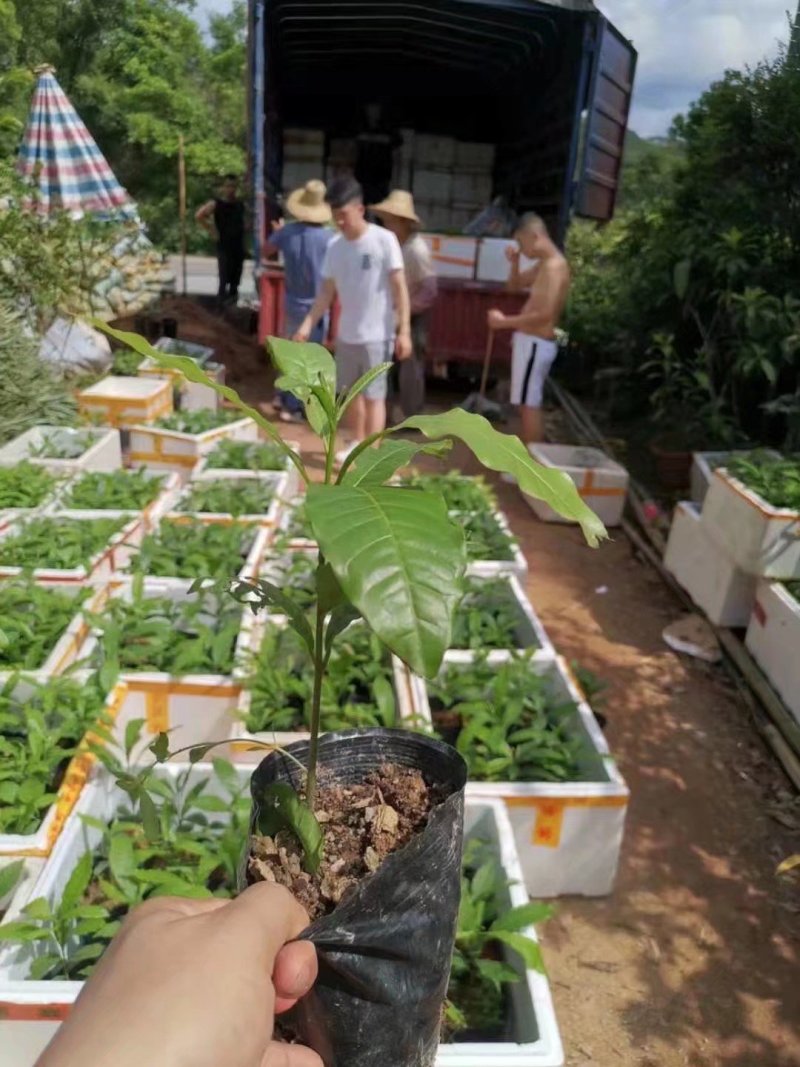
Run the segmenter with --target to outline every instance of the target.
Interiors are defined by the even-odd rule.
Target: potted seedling
[[[124,565],[143,532],[143,519],[124,513],[80,513],[80,517],[38,516],[21,520],[0,533],[0,579],[20,577],[24,573],[32,573],[34,580],[44,582],[60,582],[81,585],[109,578],[113,572]]]
[[[27,579],[18,579],[0,583],[0,679],[4,679],[9,672],[34,671],[48,677],[67,668],[80,654],[88,632],[87,624],[81,614],[81,606],[87,601],[88,590],[77,587],[44,586]],[[87,606],[97,608],[104,595],[98,590]]]
[[[322,440],[325,457],[324,482],[312,483],[301,457],[285,449],[307,487],[305,508],[319,551],[316,604],[310,616],[268,579],[233,583],[233,593],[256,610],[268,606],[282,611],[308,652],[313,674],[309,740],[269,754],[252,775],[253,808],[247,880],[269,879],[289,886],[314,920],[304,935],[316,943],[322,972],[313,992],[288,1016],[290,1035],[318,1050],[329,1067],[381,1064],[426,1067],[434,1062],[458,913],[461,829],[466,768],[458,753],[435,739],[399,730],[350,730],[320,735],[322,688],[335,643],[359,617],[387,648],[421,676],[434,676],[451,641],[452,616],[467,563],[464,531],[450,516],[442,496],[386,484],[419,452],[445,453],[453,437],[461,439],[487,468],[512,473],[525,491],[544,496],[551,505],[579,521],[593,544],[605,533],[568,478],[535,465],[519,439],[496,432],[485,419],[458,410],[441,415],[411,417],[396,429],[418,430],[428,442],[397,439],[393,429],[374,434],[359,445],[335,473],[336,432],[353,399],[389,366],[376,367],[340,396],[335,393],[335,364],[325,348],[271,339],[270,350],[281,375],[277,384],[303,401],[310,424]],[[109,330],[116,339],[198,381],[210,382],[191,361],[157,353],[140,337]],[[215,385],[221,396],[279,442],[277,430],[226,386]],[[123,786],[140,799],[147,794],[147,772],[123,780]],[[158,759],[169,756],[169,738],[164,734],[152,746]],[[366,1000],[362,991],[379,987],[382,995]]]
[[[269,528],[239,523],[221,524],[180,517],[182,521],[162,520],[155,531],[146,536],[128,565],[129,572],[147,576],[192,581],[199,579],[223,580],[233,575],[243,578],[256,576],[267,550],[270,533]]]
[[[255,441],[257,437],[257,425],[252,419],[225,408],[216,410],[204,409],[168,413],[147,425],[133,425],[130,436],[130,458],[133,463],[157,470],[189,470],[194,468],[200,458],[213,449],[220,440],[227,439]],[[187,357],[167,357],[159,353],[159,359],[171,358],[184,359],[198,372],[196,365]],[[211,380],[203,375],[205,381]]]
[[[105,429],[75,429],[67,427],[42,425],[33,427],[0,448],[0,467],[13,467],[25,461],[45,469],[56,475],[67,475],[83,470],[115,470],[121,466],[121,451],[119,430]]]
[[[234,472],[243,471],[285,473],[287,477],[287,483],[283,491],[287,499],[294,495],[299,487],[299,474],[296,468],[287,460],[285,450],[272,442],[255,442],[226,439],[219,442],[209,454],[200,460],[192,475],[193,478],[207,477],[216,472],[218,476],[225,477]],[[297,445],[287,441],[296,451]]]
[[[223,522],[258,523],[272,526],[276,525],[283,507],[287,478],[286,474],[262,474],[236,471],[232,472],[216,471],[192,481],[187,485],[175,503],[169,517],[176,521],[179,516],[192,516],[207,522]]]

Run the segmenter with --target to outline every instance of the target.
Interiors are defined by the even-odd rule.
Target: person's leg
[[[521,427],[520,437],[523,443],[527,445],[544,441],[544,422],[542,409],[524,405],[520,407]]]
[[[231,257],[229,279],[229,298],[235,305],[238,301],[238,294],[243,270],[244,260],[244,251],[237,248],[232,252]]]
[[[359,442],[364,439],[368,432],[367,405],[364,397],[361,395],[353,400],[345,414],[345,429],[349,436],[351,442]],[[385,402],[384,404],[384,418],[385,416]]]
[[[365,436],[369,436],[375,433],[381,432],[386,426],[386,399],[376,400],[365,398],[364,402],[365,408]]]
[[[386,427],[387,415],[388,373],[384,373],[373,379],[363,392],[365,416],[365,437],[380,432]],[[372,344],[368,346],[367,356],[368,370],[385,363],[390,363],[392,359],[393,347],[393,342],[389,341],[382,344]],[[407,360],[399,364],[401,368],[405,362],[411,362]]]
[[[228,283],[228,268],[227,253],[225,247],[219,243],[217,250],[218,276],[218,303],[222,305],[225,299]]]
[[[337,393],[341,394],[353,385],[369,367],[368,358],[368,346],[361,344],[349,344],[338,340],[335,350]],[[344,433],[348,440],[347,447],[362,440],[366,432],[366,410],[363,395],[359,395],[349,406],[344,419]]]
[[[521,402],[521,419],[522,425],[521,438],[526,445],[545,441],[545,432],[543,410],[544,387],[554,361],[558,352],[556,341],[534,338],[534,350],[531,364],[526,370],[526,379],[523,383]]]
[[[411,327],[413,351],[411,358],[397,364],[400,406],[405,417],[421,413],[424,409],[425,391],[425,363],[427,343],[427,313],[421,313],[411,317]]]

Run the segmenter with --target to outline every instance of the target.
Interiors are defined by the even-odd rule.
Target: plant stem
[[[310,731],[311,735],[308,760],[306,792],[306,804],[313,813],[315,800],[317,783],[317,769],[320,723],[322,681],[325,667],[324,658],[324,615],[317,601],[316,612],[316,625],[314,655],[314,682],[312,700]]]

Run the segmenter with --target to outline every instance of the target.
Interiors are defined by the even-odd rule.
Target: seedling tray
[[[191,474],[192,480],[208,477],[219,477],[228,478],[234,475],[240,476],[244,473],[273,474],[285,473],[287,477],[285,487],[283,491],[286,502],[292,500],[300,490],[300,473],[292,461],[287,459],[283,467],[279,470],[266,470],[253,471],[248,468],[230,467],[212,467],[208,465],[211,453],[207,453],[198,462]],[[298,442],[288,440],[283,443],[299,455],[300,451],[300,446]]]
[[[130,513],[144,516],[144,531],[147,532],[155,528],[162,517],[172,508],[180,493],[182,483],[179,475],[172,470],[162,472],[154,472],[153,476],[161,478],[162,486],[155,498],[139,511],[131,509]],[[63,486],[53,502],[44,510],[44,514],[70,518],[88,514],[85,510],[68,507],[70,491],[80,477],[69,481]],[[92,513],[103,515],[117,513],[113,509],[92,508]]]
[[[528,570],[527,560],[522,552],[518,542],[514,537],[505,514],[498,510],[491,513],[503,533],[513,539],[510,548],[511,558],[507,560],[477,559],[470,560],[467,567],[467,575],[479,577],[492,577],[504,575],[515,575],[520,578],[524,578]],[[459,513],[451,513],[452,517],[458,521]]]
[[[173,398],[171,381],[118,376],[109,375],[76,395],[80,413],[91,421],[118,428],[150,423],[171,413],[173,409]]]
[[[545,629],[524,591],[518,578],[514,575],[503,575],[498,578],[507,585],[508,598],[518,619],[513,649],[493,649],[488,652],[489,662],[502,662],[512,657],[514,651],[522,651],[535,648],[534,659],[547,663],[555,658],[555,650]],[[479,653],[475,650],[450,648],[445,654],[445,663],[472,663]],[[456,614],[462,609],[457,607]],[[493,579],[481,579],[489,581]]]
[[[0,448],[0,466],[13,466],[24,460],[45,468],[55,474],[69,475],[81,471],[112,471],[118,469],[122,464],[119,430],[88,428],[75,429],[57,426],[40,425],[30,429]],[[56,445],[66,445],[77,441],[86,442],[87,446],[83,452],[74,459],[60,459],[34,455],[49,439]]]
[[[252,543],[237,575],[240,580],[255,577],[260,571],[272,537],[272,530],[268,527],[251,524],[243,534],[252,538]],[[194,579],[183,576],[157,573],[149,569],[146,576],[182,589]],[[173,517],[165,517],[158,525],[154,532],[156,537],[167,527],[174,523],[181,526],[188,525],[192,520],[191,516],[181,514]],[[128,570],[136,570],[137,560],[134,555],[130,561]],[[128,575],[116,575],[114,584],[118,584],[126,579]],[[203,523],[199,517],[196,521],[207,529],[209,524]]]
[[[288,495],[287,491],[288,477],[287,473],[212,470],[193,477],[174,502],[173,508],[167,515],[172,522],[188,518],[211,523],[239,523],[256,524],[272,527],[278,526]],[[214,481],[222,481],[228,484],[235,482],[262,483],[273,491],[271,501],[266,512],[240,515],[235,516],[225,512],[199,512],[182,510],[196,487]]]
[[[254,441],[258,439],[258,425],[250,418],[243,418],[195,435],[146,425],[133,425],[130,436],[130,459],[133,464],[157,470],[177,470],[187,473],[195,467],[199,459],[210,451],[217,442],[225,438]],[[170,387],[170,382],[163,382],[166,387]]]

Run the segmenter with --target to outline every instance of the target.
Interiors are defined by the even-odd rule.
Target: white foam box
[[[31,899],[31,894],[44,868],[45,861],[43,858],[21,857],[15,858],[0,856],[0,874],[12,865],[20,865],[18,873],[10,890],[4,895],[0,895],[0,923],[13,921],[19,917],[19,912]]]
[[[723,467],[728,459],[733,456],[747,455],[747,452],[739,451],[716,451],[712,452],[698,452],[693,454],[691,473],[691,498],[694,503],[703,504],[712,480],[714,472],[718,467]],[[779,459],[780,454],[772,450],[764,450],[764,455]]]
[[[526,885],[531,896],[547,898],[565,895],[605,896],[612,891],[619,862],[630,792],[612,757],[602,731],[578,683],[564,658],[547,661],[531,660],[531,671],[546,677],[555,703],[575,705],[566,725],[579,744],[579,776],[572,782],[467,782],[467,796],[502,800],[507,805]],[[423,704],[414,708],[415,722],[433,723],[426,690]]]
[[[564,1053],[547,976],[534,970],[525,970],[518,956],[504,947],[502,959],[518,973],[521,980],[508,986],[508,1015],[504,1038],[495,1042],[469,1042],[440,1045],[435,1062],[437,1067],[564,1067]],[[506,883],[497,902],[502,913],[529,903],[513,831],[505,805],[501,801],[467,796],[465,801],[464,824],[465,842],[472,839],[485,843],[503,867]],[[527,937],[537,940],[534,927],[523,931]]]
[[[179,495],[182,483],[179,475],[175,471],[154,472],[154,477],[159,477],[162,485],[155,498],[140,511],[132,514],[142,514],[145,531],[152,531],[161,519],[171,508]],[[53,502],[44,511],[45,515],[71,518],[85,516],[85,511],[64,506],[69,503],[69,491],[75,480],[64,486]],[[97,515],[109,515],[110,511],[97,508]]]
[[[242,687],[233,674],[195,674],[173,675],[164,672],[142,671],[122,671],[120,677],[128,685],[124,702],[116,719],[115,735],[121,740],[127,725],[132,719],[144,719],[144,734],[153,736],[170,730],[173,746],[178,747],[224,740],[229,736],[233,713]],[[181,600],[190,598],[190,581],[164,578],[146,578],[144,584],[144,596]],[[115,581],[112,597],[131,601],[133,579]],[[242,627],[237,639],[234,661],[240,660],[245,631]],[[213,626],[215,620],[210,615],[205,621]]]
[[[79,799],[97,776],[98,760],[92,752],[86,751],[73,756],[67,768],[52,805],[44,811],[42,820],[37,830],[29,834],[0,834],[0,863],[22,857],[42,858],[50,855]],[[127,688],[124,682],[118,682],[107,697],[103,716],[110,724],[117,720],[126,698]],[[29,675],[27,680],[23,675],[17,684],[17,692],[23,694],[32,689],[31,680],[34,676]],[[86,678],[86,671],[76,675],[77,679]],[[36,675],[39,681],[45,680]]]
[[[272,530],[267,526],[249,525],[248,530],[252,537],[252,543],[241,569],[236,577],[240,580],[244,580],[255,577],[261,569],[269,548],[272,537]],[[190,580],[172,575],[157,575],[148,573],[148,577],[176,584],[181,586]],[[115,587],[127,579],[129,575],[117,575],[112,583]],[[172,521],[168,516],[159,525],[159,531]],[[184,521],[186,516],[180,515],[177,521]],[[135,556],[131,562],[131,566],[135,566]]]
[[[790,711],[800,725],[800,603],[782,583],[760,580],[757,585],[755,603],[746,636],[746,646]]]
[[[452,188],[452,201],[473,204],[479,204],[484,206],[490,202],[492,193],[493,182],[490,174],[460,173],[456,172],[453,177]]]
[[[699,506],[691,502],[680,502],[675,509],[664,560],[667,569],[715,625],[730,627],[746,627],[750,619],[756,591],[756,579],[740,570],[724,549],[713,540],[701,518]]]
[[[319,160],[298,162],[290,161],[284,162],[282,170],[282,187],[287,193],[303,186],[311,180],[321,180],[325,171],[324,165],[320,154]]]
[[[211,476],[228,478],[232,475],[240,476],[244,473],[279,474],[283,472],[286,476],[286,485],[280,490],[285,503],[294,498],[300,490],[301,484],[301,476],[297,467],[288,457],[281,471],[266,471],[252,472],[238,468],[231,468],[209,467],[208,462],[210,452],[200,459],[192,471],[190,477],[192,481],[205,477]],[[300,452],[300,444],[294,440],[282,442],[299,456]]]
[[[457,142],[454,138],[443,136],[420,133],[416,133],[414,140],[414,158],[417,168],[438,168],[443,170],[452,169],[455,163]]]
[[[494,167],[496,150],[494,144],[469,142],[457,142],[455,152],[455,164],[456,170],[465,173],[490,174]]]
[[[423,237],[430,250],[437,276],[459,278],[470,280],[474,278],[476,270],[478,239],[467,237],[449,237],[424,232]]]
[[[125,428],[153,422],[173,412],[173,394],[171,382],[161,379],[109,375],[76,395],[79,412],[90,421],[117,428]]]
[[[507,255],[507,249],[518,249],[517,242],[511,239],[491,237],[481,238],[479,242],[476,271],[478,280],[485,281],[506,282],[510,274],[510,265]],[[525,271],[534,266],[536,261],[520,256],[520,271]]]
[[[414,172],[413,183],[413,193],[420,201],[447,206],[452,198],[453,177],[450,171],[418,169]]]
[[[152,426],[140,425],[132,426],[130,434],[130,461],[135,466],[143,466],[155,470],[176,470],[187,474],[194,469],[199,459],[208,453],[220,440],[227,438],[235,440],[256,441],[258,437],[258,428],[254,420],[246,417],[198,434],[191,434]],[[163,382],[170,387],[170,382]]]
[[[515,575],[500,576],[508,588],[508,596],[518,619],[515,636],[516,640],[514,647],[506,650],[500,649],[484,650],[480,651],[451,648],[446,651],[444,658],[445,664],[458,663],[472,663],[478,655],[485,655],[489,663],[500,663],[512,658],[515,653],[535,648],[533,656],[536,660],[546,662],[554,659],[557,654],[542,623],[525,593],[519,580]],[[456,608],[456,615],[462,609]],[[487,581],[492,580],[484,578],[479,580]]]
[[[172,521],[199,521],[211,523],[231,524],[235,523],[252,524],[274,527],[278,525],[289,496],[287,489],[289,478],[287,472],[243,471],[228,471],[217,469],[211,469],[200,473],[187,484],[174,502],[174,509],[166,515]],[[273,489],[273,495],[268,510],[263,513],[234,516],[228,513],[190,512],[182,510],[183,502],[188,500],[195,487],[211,481],[240,482],[250,482],[263,483]]]
[[[137,376],[169,379],[180,394],[179,406],[181,410],[217,409],[219,405],[219,395],[209,386],[189,381],[178,371],[159,366],[154,360],[146,359],[139,365]],[[225,367],[212,361],[215,349],[209,347],[170,338],[162,337],[153,346],[166,354],[186,355],[194,360],[198,365],[211,379],[219,384],[225,384]]]
[[[68,476],[75,473],[87,471],[111,472],[122,467],[120,435],[118,430],[87,428],[75,429],[67,427],[40,425],[30,429],[0,448],[0,466],[14,466],[25,459],[35,465],[44,467],[54,474]],[[61,446],[78,442],[85,445],[84,451],[74,459],[58,459],[35,456],[36,451],[42,448],[47,440]]]
[[[31,572],[34,582],[46,584],[56,584],[62,587],[92,585],[99,586],[109,581],[114,573],[125,568],[133,551],[140,544],[145,532],[145,515],[114,511],[74,510],[66,518],[91,520],[118,517],[126,520],[117,533],[113,535],[107,546],[102,549],[84,566],[66,570],[51,568],[36,568]],[[0,580],[20,577],[23,573],[23,568],[11,566],[0,566]],[[24,525],[24,520],[0,531],[0,540],[13,537]],[[46,516],[55,520],[66,517],[62,514]]]
[[[628,490],[629,476],[625,468],[598,449],[578,446],[542,444],[529,444],[528,449],[533,459],[545,467],[562,471],[573,481],[582,499],[603,522],[607,526],[618,526],[622,520]],[[540,520],[547,522],[569,522],[542,501],[523,493],[523,497]]]
[[[496,560],[482,559],[469,561],[467,567],[467,574],[476,577],[493,577],[505,575],[515,575],[520,578],[524,578],[528,570],[528,564],[517,540],[514,536],[506,516],[501,511],[493,511],[492,514],[503,532],[512,538],[511,550],[512,560]],[[451,517],[458,518],[457,513],[451,513]]]
[[[717,544],[726,551],[740,569],[753,576],[784,580],[800,578],[800,512],[773,507],[723,468],[718,468],[714,473],[702,510],[703,525]]]

